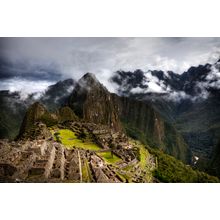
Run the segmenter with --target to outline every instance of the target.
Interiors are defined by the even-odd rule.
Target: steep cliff
[[[155,147],[159,148],[163,151],[187,163],[190,163],[191,154],[189,149],[187,145],[184,141],[182,137],[173,126],[164,120],[151,106],[146,103],[128,98],[124,97],[119,97],[116,95],[111,95],[115,101],[115,106],[118,106],[120,117],[129,135],[142,141],[148,143],[151,147]]]

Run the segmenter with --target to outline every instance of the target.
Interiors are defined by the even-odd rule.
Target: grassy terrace
[[[88,136],[82,140],[81,138],[80,140],[74,132],[68,129],[59,129],[53,128],[55,129],[51,129],[51,131],[53,135],[55,140],[62,143],[64,145],[69,149],[73,148],[71,147],[76,147],[81,148],[87,150],[96,151],[100,151],[101,149],[98,145],[93,142]],[[97,152],[97,156],[98,155],[103,158],[105,162],[111,164],[121,161],[121,159],[113,153],[113,157],[111,153],[112,152]]]
[[[121,161],[121,159],[115,155],[113,153],[113,157],[111,153],[112,152],[98,152],[100,153],[96,153],[106,161],[104,162],[111,163],[115,163]]]
[[[68,148],[77,147],[84,149],[89,150],[97,151],[100,150],[100,147],[96,144],[92,142],[89,138],[84,140],[79,139],[73,131],[66,129],[61,129],[57,131],[59,132],[54,132],[53,134],[55,139],[58,141],[59,141]]]
[[[139,150],[140,154],[140,166],[142,169],[146,168],[147,160],[149,156],[149,152],[143,147],[145,146],[140,146],[140,152]]]

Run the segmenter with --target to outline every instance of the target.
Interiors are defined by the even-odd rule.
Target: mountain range
[[[199,158],[197,165],[198,168],[207,170],[208,171],[210,167],[210,162],[215,156],[215,150],[220,138],[220,93],[220,60],[213,64],[200,65],[196,67],[192,67],[187,71],[180,75],[171,72],[155,71],[142,72],[140,69],[133,72],[118,71],[111,79],[117,86],[118,94],[149,104],[168,122],[173,125],[182,136],[189,147],[193,156],[194,157]]]
[[[129,156],[137,153],[112,147],[127,142],[126,136],[138,141],[146,147],[146,152],[153,155],[153,162],[148,165],[158,167],[154,172],[155,181],[183,181],[182,175],[187,176],[186,172],[192,173],[192,179],[186,178],[184,181],[189,182],[207,181],[206,174],[199,173],[197,169],[219,177],[220,167],[218,162],[220,134],[220,89],[219,82],[220,60],[214,64],[209,64],[192,67],[181,75],[168,71],[147,71],[137,70],[133,72],[117,71],[111,79],[111,83],[117,88],[117,94],[111,93],[97,79],[94,74],[87,73],[78,81],[71,79],[61,81],[51,86],[40,96],[31,93],[25,100],[21,98],[19,92],[0,91],[1,106],[0,127],[0,139],[15,139],[17,144],[29,140],[44,140],[51,141],[51,128],[53,134],[57,134],[56,129],[68,129],[87,139],[96,143],[102,142],[101,147],[109,149],[114,149],[114,153],[124,160]],[[166,174],[165,167],[174,169],[181,170],[181,178],[174,178],[170,173]],[[85,161],[94,161],[85,152],[81,152]],[[101,140],[94,131],[101,133],[100,129],[107,132]],[[146,176],[142,175],[134,181],[146,181]],[[61,149],[62,155],[67,154],[59,146],[56,150]],[[140,173],[151,172],[141,169]],[[77,150],[71,156],[76,157]],[[114,138],[107,138],[107,136],[117,136]],[[59,136],[55,136],[59,144]],[[189,164],[194,169],[188,168]],[[93,167],[90,172],[95,172]],[[116,144],[110,140],[116,140]],[[54,153],[50,148],[50,154]],[[113,172],[112,168],[106,167]]]

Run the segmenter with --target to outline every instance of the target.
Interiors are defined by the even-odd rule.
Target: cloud
[[[11,92],[13,92],[18,91],[20,94],[20,98],[22,99],[26,99],[29,93],[39,93],[34,95],[39,98],[39,94],[45,91],[46,88],[53,83],[48,81],[40,81],[42,80],[35,81],[31,81],[23,79],[15,78],[14,78],[12,79],[5,80],[0,82],[0,86],[1,90],[8,90]]]
[[[200,98],[206,99],[209,95],[209,90],[212,89],[220,89],[220,64],[218,63],[212,66],[210,71],[205,78],[205,81],[199,82],[196,85],[196,87],[200,89],[200,91],[197,96]]]
[[[193,97],[187,94],[183,91],[173,91],[169,93],[165,98],[171,100],[175,102],[179,102],[184,99],[192,99],[190,100],[195,101],[195,97]]]
[[[187,70],[190,66],[194,65],[204,64],[208,62],[214,62],[219,58],[220,52],[220,38],[0,38],[0,59],[5,62],[0,64],[0,79],[5,80],[16,77],[32,81],[46,81],[50,82],[70,78],[78,79],[87,72],[93,72],[99,80],[111,91],[115,91],[115,88],[109,83],[109,79],[114,72],[121,69],[132,71],[136,69],[141,69],[145,71],[150,69],[163,70],[167,71],[170,70],[180,74]],[[159,90],[158,86],[152,83],[151,90]]]
[[[166,86],[163,80],[159,80],[156,76],[153,76],[151,71],[148,71],[144,73],[144,79],[143,77],[142,87],[139,86],[131,88],[130,93],[134,94],[143,93],[169,93],[171,90],[169,86]],[[127,90],[126,86],[127,82],[127,81],[126,81],[124,82],[123,83],[123,87],[124,85]]]

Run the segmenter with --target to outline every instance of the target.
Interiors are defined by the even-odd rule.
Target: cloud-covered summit
[[[217,62],[213,64],[200,65],[196,67],[192,67],[187,71],[180,75],[176,74],[171,71],[149,71],[151,70],[145,72],[141,70],[129,71],[117,71],[115,75],[111,79],[112,83],[114,83],[118,93],[123,96],[132,96],[151,99],[156,97],[160,99],[162,96],[167,99],[178,101],[185,99],[190,99],[195,101],[208,98],[208,96],[214,92],[220,91],[220,62]]]

